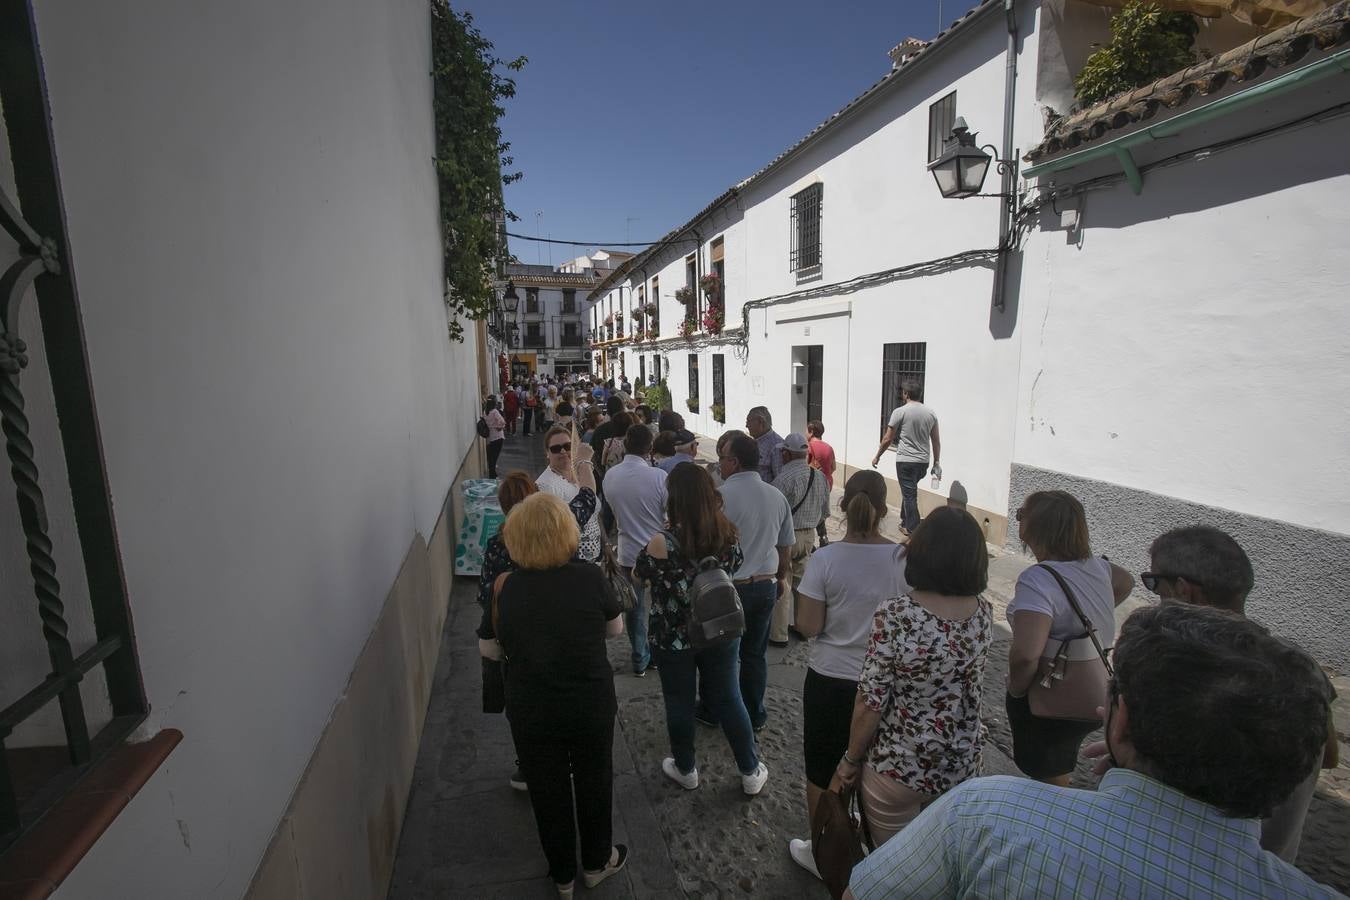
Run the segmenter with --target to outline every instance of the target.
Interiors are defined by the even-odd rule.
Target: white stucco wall
[[[928,105],[956,89],[958,111],[986,142],[1001,140],[1006,36],[1002,18],[994,14],[978,22],[859,111],[757,181],[698,226],[704,237],[702,271],[708,269],[708,243],[720,236],[725,242],[727,326],[738,327],[745,302],[997,244],[998,203],[987,199],[943,201],[927,169]],[[926,341],[928,398],[941,416],[945,481],[961,479],[974,505],[997,511],[1006,509],[1021,332],[990,314],[993,267],[978,266],[752,311],[748,354],[717,347],[700,349],[700,412],[686,415],[688,348],[667,346],[673,404],[694,429],[710,434],[741,427],[751,406],[768,405],[780,434],[792,428],[793,346],[823,345],[822,404],[826,435],[841,462],[867,467],[880,439],[882,355],[885,343]],[[823,182],[821,276],[801,282],[789,269],[790,196],[812,180]],[[1021,77],[1018,83],[1017,144],[1026,148],[1040,136],[1035,110],[1036,8],[1022,7]],[[662,282],[662,336],[674,336],[683,309],[673,300],[673,289],[684,284],[684,247],[658,254],[647,266]],[[712,421],[712,353],[726,352],[726,426]],[[997,174],[991,172],[985,190],[997,191]],[[882,464],[893,478],[889,456]]]
[[[67,5],[43,0],[36,7],[74,259],[138,647],[152,710],[148,726],[181,728],[186,738],[63,885],[59,897],[234,898],[241,895],[288,801],[416,533],[430,535],[457,467],[470,447],[477,389],[472,348],[448,343],[441,291],[426,5],[419,0],[203,4]]]
[[[1350,119],[1343,117],[1146,174],[1142,196],[1122,184],[1088,194],[1082,203],[1080,232],[1065,232],[1049,213],[1028,243],[1020,303],[1025,332],[1015,461],[1306,527],[1350,534],[1350,492],[1343,474],[1350,466],[1350,423],[1342,413],[1350,387],[1342,336],[1350,329],[1350,270],[1344,258],[1345,235],[1350,234],[1350,178],[1344,148],[1350,140]],[[1162,150],[1145,150],[1140,162],[1267,126],[1350,98],[1344,79],[1334,80],[1173,140]],[[1058,174],[1064,184],[1111,171],[1107,167]]]

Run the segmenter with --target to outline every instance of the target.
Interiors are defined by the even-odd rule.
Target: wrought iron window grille
[[[881,429],[878,434],[884,433],[894,409],[901,404],[901,383],[908,379],[914,379],[924,384],[926,371],[926,342],[920,342],[884,344],[883,359],[881,408]]]
[[[817,181],[790,197],[790,271],[801,273],[819,268],[822,262],[821,241],[821,221],[823,185]]]
[[[4,109],[17,199],[0,191],[0,226],[17,247],[17,258],[0,277],[0,421],[10,462],[32,581],[32,593],[41,623],[40,634],[25,635],[4,622],[9,641],[43,641],[51,672],[0,711],[0,856],[143,721],[148,709],[135,646],[75,282],[71,266],[60,183],[31,5],[23,0],[0,0],[0,103]],[[44,496],[21,379],[29,364],[28,346],[20,335],[20,310],[30,289],[35,295],[77,532],[94,629],[94,643],[76,655],[58,573]],[[65,746],[16,749],[10,745],[17,729],[54,700],[60,709]],[[80,684],[98,666],[102,667],[112,717],[97,730],[91,729]],[[39,750],[44,763],[34,771],[29,762]]]

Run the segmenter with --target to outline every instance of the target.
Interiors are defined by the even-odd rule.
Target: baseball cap
[[[695,435],[686,429],[676,430],[674,443],[677,448],[694,444],[697,440]]]
[[[777,449],[783,450],[787,450],[794,453],[804,453],[808,451],[808,444],[806,439],[802,434],[795,432],[791,432],[785,437],[782,442],[777,445]]]

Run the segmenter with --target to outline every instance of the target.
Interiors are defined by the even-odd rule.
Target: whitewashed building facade
[[[1350,4],[1328,3],[1320,18],[1262,31],[1226,18],[1203,20],[1198,45],[1214,56],[1185,83],[1143,89],[1102,108],[1066,116],[1069,78],[1108,32],[1109,11],[1080,0],[985,0],[930,43],[906,42],[896,48],[896,66],[863,94],[755,174],[610,274],[590,296],[595,364],[606,376],[665,377],[675,406],[702,433],[743,426],[746,411],[764,404],[778,429],[804,431],[806,421],[823,419],[826,437],[848,470],[869,466],[902,376],[919,377],[942,425],[943,497],[921,488],[921,507],[941,502],[951,482],[960,481],[972,511],[994,543],[1016,540],[1010,514],[1029,490],[1056,484],[1076,491],[1088,506],[1096,549],[1140,571],[1152,538],[1172,525],[1211,520],[1237,533],[1257,565],[1258,586],[1252,597],[1253,614],[1313,650],[1325,663],[1350,670],[1350,632],[1317,623],[1345,621],[1350,590],[1350,489],[1342,477],[1350,445],[1343,415],[1350,370],[1332,344],[1350,326],[1350,278],[1342,247],[1350,180],[1345,152],[1350,79],[1344,74]],[[1030,155],[1016,181],[1018,226],[1000,254],[1000,199],[942,199],[927,166],[958,115],[1004,159]],[[726,329],[718,336],[701,327],[708,298],[698,289],[706,274],[720,274]],[[1093,156],[1073,156],[1096,141],[1157,130],[1127,168],[1114,145]],[[693,286],[698,303],[692,335],[679,334],[686,310],[675,291]],[[1004,193],[992,166],[984,194]],[[1174,131],[1154,126],[1190,114]]]

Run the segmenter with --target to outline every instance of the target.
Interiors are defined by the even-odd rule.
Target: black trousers
[[[586,870],[601,870],[609,861],[612,849],[612,747],[615,717],[575,721],[563,727],[531,721],[532,716],[513,716],[507,711],[523,777],[527,782],[539,837],[553,880],[562,885],[575,879],[577,834],[579,827],[582,865]]]
[[[497,463],[503,448],[504,442],[504,437],[487,443],[487,461],[489,478],[497,478]]]

